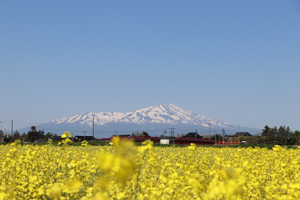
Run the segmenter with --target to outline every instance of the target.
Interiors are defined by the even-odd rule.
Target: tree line
[[[44,130],[37,130],[35,126],[31,126],[31,128],[27,133],[23,133],[22,135],[17,131],[14,132],[13,135],[8,135],[10,134],[4,133],[1,129],[0,132],[0,142],[12,142],[18,139],[22,140],[24,142],[34,142],[37,140],[42,140],[46,141],[51,137],[57,134],[51,134],[49,131],[46,135],[44,132]]]
[[[276,125],[272,128],[267,125],[262,129],[262,132],[257,134],[253,136],[241,136],[240,141],[245,141],[250,144],[264,144],[291,145],[300,145],[300,131],[298,130],[294,131],[294,132],[290,130],[289,126],[280,126],[278,129]]]
[[[300,145],[300,131],[298,130],[292,132],[289,127],[281,126],[278,128],[275,126],[272,128],[267,125],[262,129],[262,131],[259,135],[251,136],[241,136],[240,141],[247,141],[247,143],[269,144],[290,145]],[[57,134],[51,134],[49,131],[46,135],[43,130],[37,130],[35,126],[31,126],[31,129],[26,133],[21,134],[16,130],[12,136],[0,130],[0,142],[12,142],[20,138],[24,142],[34,142],[37,140],[41,140],[46,141],[53,136],[57,136]],[[217,139],[222,141],[223,137],[218,135],[214,135],[210,138],[213,140]],[[147,132],[144,132],[140,135],[133,135],[136,136],[149,136]]]
[[[267,124],[262,131],[260,138],[261,136],[261,141],[264,141],[265,143],[272,144],[277,144],[281,145],[290,144],[296,144],[296,145],[300,144],[300,131],[298,130],[297,130],[293,132],[290,130],[289,126],[285,127],[286,126],[280,126],[278,129],[275,125],[273,128],[270,128]]]
[[[300,131],[298,130],[294,131],[294,132],[290,130],[289,126],[281,126],[278,128],[275,126],[272,128],[267,125],[263,128],[261,133],[258,133],[253,136],[241,136],[240,139],[237,133],[236,141],[246,141],[247,143],[254,144],[266,144],[291,145],[300,145]],[[218,140],[223,141],[223,135],[224,133],[224,141],[227,141],[227,134],[226,136],[225,131],[224,129],[222,135],[216,134],[211,136],[206,134],[204,138],[208,139],[210,136],[210,139],[213,140]],[[229,141],[235,141],[235,138],[229,136]]]

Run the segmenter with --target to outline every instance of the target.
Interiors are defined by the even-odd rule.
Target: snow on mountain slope
[[[86,124],[92,127],[93,119],[94,116],[94,123],[100,125],[102,125],[111,122],[116,122],[126,114],[119,112],[112,112],[94,113],[90,112],[82,115],[77,115],[70,117],[66,117],[58,119],[53,120],[49,123],[61,124],[62,123],[76,123],[76,122],[80,124]]]
[[[91,136],[93,128],[93,117],[94,119],[95,136],[98,138],[105,137],[109,137],[118,131],[118,134],[130,134],[139,130],[141,131],[145,130],[151,135],[160,135],[167,129],[175,126],[177,134],[185,134],[189,131],[193,131],[198,130],[200,134],[207,134],[209,130],[212,132],[221,132],[224,127],[228,132],[247,131],[253,134],[258,133],[259,129],[243,127],[243,126],[232,124],[226,122],[208,118],[200,115],[198,115],[172,104],[163,104],[145,108],[138,110],[124,113],[118,112],[105,112],[93,113],[91,112],[80,115],[80,114],[70,117],[65,117],[53,120],[47,123],[37,125],[37,129],[45,130],[45,132],[54,132],[60,134],[67,130],[75,134],[82,135],[84,131]],[[24,129],[24,132],[29,131]]]
[[[234,125],[228,123],[207,118],[203,116],[195,114],[189,111],[183,109],[175,105],[171,104],[163,104],[145,108],[135,111],[125,113],[117,112],[106,112],[94,113],[90,112],[82,115],[77,115],[70,117],[66,117],[58,119],[53,120],[49,123],[54,124],[60,124],[65,123],[70,124],[74,123],[91,127],[93,122],[93,116],[94,118],[94,123],[97,125],[104,125],[108,123],[115,122],[143,124],[149,123],[153,124],[168,124],[175,125],[179,123],[189,125],[201,125],[207,127],[209,126],[209,122],[213,126],[219,126]]]
[[[205,120],[206,118],[202,116],[194,114],[179,107],[172,104],[163,104],[161,105],[153,106],[135,111],[126,113],[125,116],[119,121],[128,122],[134,122],[139,124],[150,123],[171,124],[181,123],[188,124],[198,124],[200,120]]]

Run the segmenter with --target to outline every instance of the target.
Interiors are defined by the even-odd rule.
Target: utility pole
[[[209,141],[211,137],[210,132],[210,127],[211,125],[210,120],[208,120],[209,124]]]
[[[93,136],[92,140],[94,143],[94,116],[93,119]]]
[[[227,133],[227,146],[228,144],[229,139],[228,136],[228,131]]]
[[[174,137],[174,129],[177,129],[173,127],[174,128],[168,128],[171,129],[170,136],[173,137]]]
[[[216,130],[215,133],[215,144],[216,144],[217,132]]]
[[[11,141],[12,143],[13,131],[13,120],[11,120]]]
[[[222,132],[223,130],[223,145],[224,143],[224,139],[225,129],[223,127]]]

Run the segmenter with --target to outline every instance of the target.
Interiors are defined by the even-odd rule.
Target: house
[[[128,134],[124,134],[126,135],[112,135],[110,138],[116,137],[127,138],[131,136]]]
[[[79,139],[82,141],[87,140],[85,141],[90,141],[95,140],[97,139],[92,136],[75,136],[75,140],[76,139],[80,140]]]
[[[242,136],[253,136],[248,132],[236,132],[236,134],[232,135],[232,137],[237,136],[235,137]]]
[[[203,139],[203,136],[201,136],[196,132],[189,132],[189,133],[181,137],[184,138],[190,138],[199,139]]]
[[[61,136],[53,135],[55,136],[51,136],[48,140],[57,141],[61,141],[62,140]]]
[[[148,133],[144,131],[142,133],[136,132],[134,132],[130,135],[133,137],[150,137]]]
[[[240,136],[253,136],[248,132],[236,132],[235,134],[231,135],[227,134],[229,135],[224,135],[224,141],[228,141],[231,140],[231,136],[232,137],[234,141],[234,138],[238,138]]]
[[[113,137],[117,136],[120,137],[124,138],[125,137],[130,137],[129,133],[128,135],[114,135]]]

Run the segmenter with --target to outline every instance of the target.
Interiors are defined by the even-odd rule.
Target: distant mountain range
[[[38,130],[40,129],[45,131],[45,133],[49,132],[56,133],[59,135],[65,131],[69,131],[74,135],[84,135],[84,130],[86,135],[92,135],[93,119],[94,117],[94,132],[96,138],[109,137],[115,134],[129,134],[146,131],[150,136],[160,136],[165,132],[170,133],[170,128],[174,128],[174,136],[185,134],[191,131],[197,131],[200,135],[219,133],[224,128],[225,132],[232,133],[240,131],[246,131],[254,134],[260,132],[260,129],[243,127],[243,126],[233,124],[204,117],[205,116],[198,115],[172,104],[163,104],[145,108],[135,111],[123,113],[119,112],[107,112],[79,114],[71,117],[65,117],[53,120],[47,123],[41,124],[36,126]],[[29,131],[24,129],[25,130],[20,133]]]

